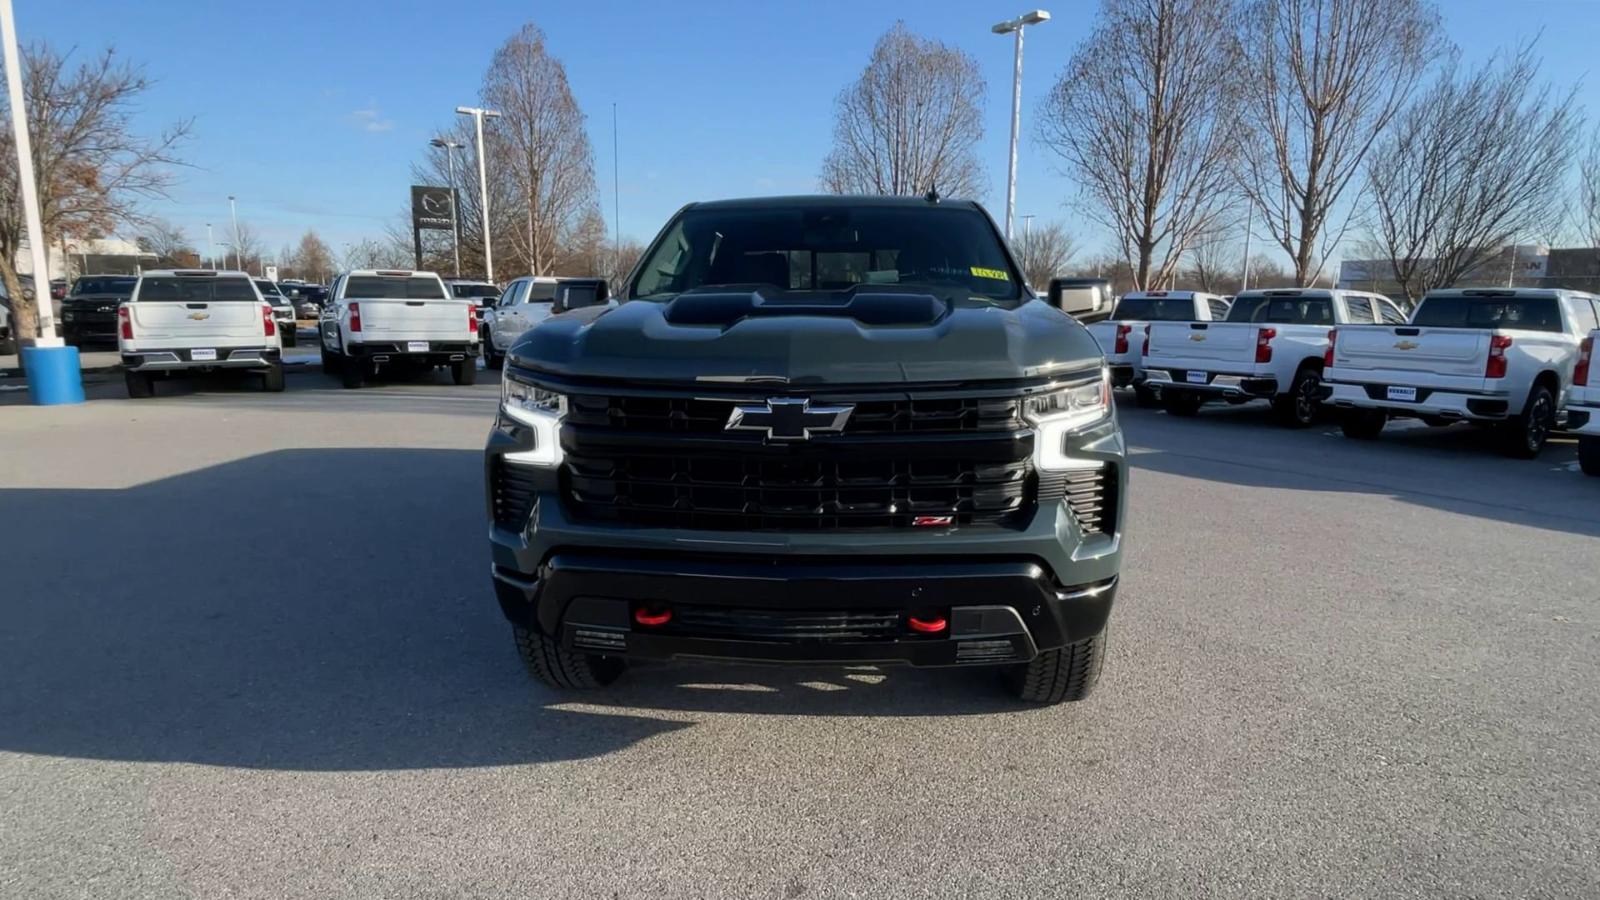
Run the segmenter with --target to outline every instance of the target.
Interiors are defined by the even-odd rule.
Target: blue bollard
[[[32,402],[36,405],[54,405],[82,403],[85,399],[82,383],[79,352],[76,347],[35,347],[21,348],[21,358]]]

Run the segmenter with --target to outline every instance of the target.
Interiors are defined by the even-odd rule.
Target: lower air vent
[[[496,459],[491,470],[491,499],[494,521],[498,526],[515,531],[521,531],[526,525],[536,499],[536,493],[531,472],[524,467],[508,464],[502,459]]]
[[[1117,524],[1118,498],[1117,470],[1108,463],[1096,468],[1041,475],[1038,499],[1040,503],[1065,500],[1081,532],[1086,535],[1115,533]]]

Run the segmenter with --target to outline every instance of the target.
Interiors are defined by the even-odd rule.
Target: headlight
[[[1097,467],[1104,463],[1100,460],[1076,459],[1068,456],[1065,447],[1068,436],[1087,427],[1098,424],[1111,415],[1112,407],[1109,369],[1102,367],[1099,377],[1026,399],[1024,417],[1037,428],[1034,457],[1036,467],[1044,471],[1058,471]]]
[[[562,394],[516,379],[508,373],[502,376],[501,409],[509,417],[530,428],[533,436],[533,449],[505,454],[506,462],[547,467],[560,465],[563,456],[559,441],[559,425],[567,410],[567,398]]]

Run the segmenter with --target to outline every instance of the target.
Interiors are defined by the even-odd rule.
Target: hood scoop
[[[666,304],[663,314],[666,321],[674,326],[714,326],[727,328],[747,319],[789,317],[793,316],[847,318],[867,326],[931,326],[950,314],[950,304],[930,294],[910,292],[786,292],[780,296],[767,296],[758,289],[749,292],[719,289],[683,293]]]

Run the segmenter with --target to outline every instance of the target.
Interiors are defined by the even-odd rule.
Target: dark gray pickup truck
[[[590,688],[614,681],[631,659],[676,657],[759,662],[999,667],[1018,698],[1047,704],[1087,697],[1099,676],[1120,567],[1127,478],[1124,446],[1101,353],[1082,325],[1035,298],[990,217],[974,203],[903,198],[801,197],[692,204],[678,212],[610,303],[554,316],[528,331],[507,353],[500,408],[485,451],[493,585],[530,673],[553,687]]]

